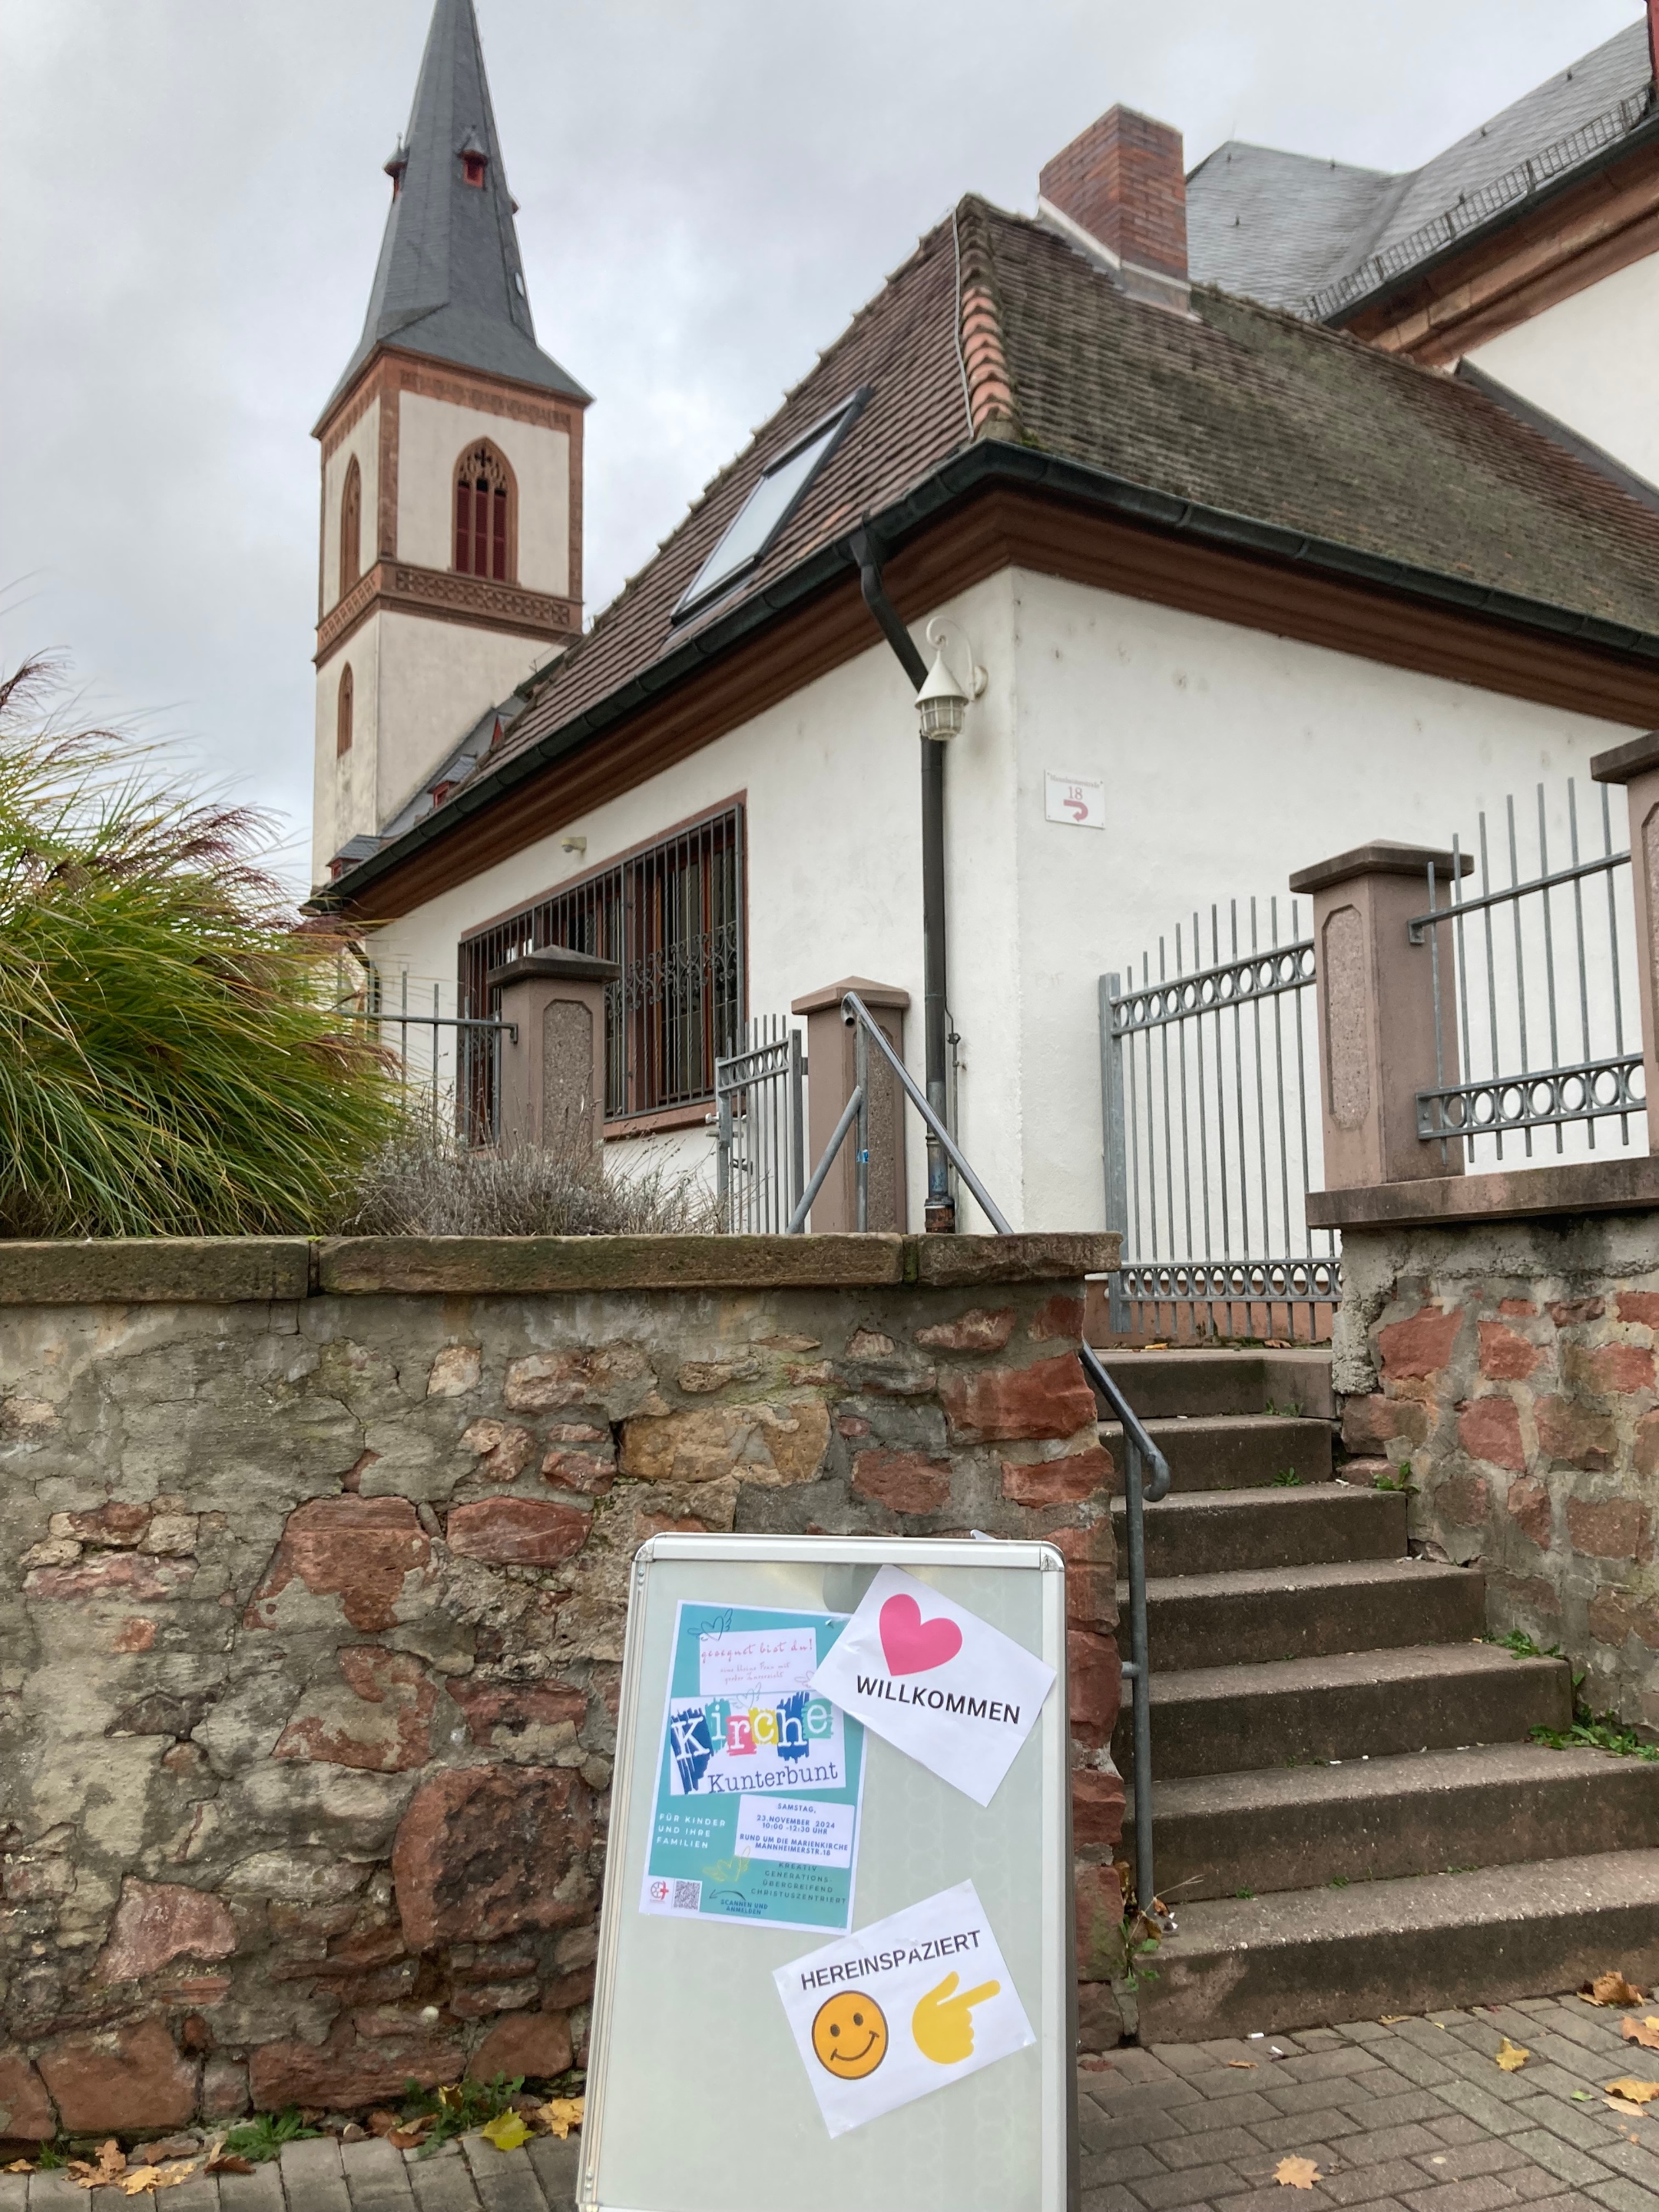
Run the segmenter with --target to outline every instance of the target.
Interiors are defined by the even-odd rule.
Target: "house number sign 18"
[[[1045,776],[1045,811],[1048,821],[1103,830],[1105,825],[1105,791],[1103,782],[1066,776],[1049,770]]]

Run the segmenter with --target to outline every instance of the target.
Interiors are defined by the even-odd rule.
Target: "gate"
[[[1335,1232],[1307,1229],[1305,1195],[1321,1170],[1314,941],[1300,934],[1297,902],[1291,902],[1289,938],[1280,943],[1278,899],[1267,902],[1267,942],[1261,943],[1257,901],[1249,901],[1244,947],[1241,947],[1239,902],[1231,902],[1225,933],[1218,905],[1210,909],[1207,947],[1198,915],[1175,930],[1172,967],[1168,939],[1126,972],[1103,975],[1099,986],[1108,1225],[1123,1235],[1121,1266],[1110,1282],[1110,1330],[1116,1335],[1199,1343],[1220,1337],[1311,1341],[1328,1337],[1340,1283]]]
[[[718,1195],[721,1229],[730,1234],[779,1234],[786,1231],[805,1183],[803,1080],[808,1066],[801,1050],[801,1033],[782,1016],[752,1019],[742,1050],[715,1061],[714,1079]]]

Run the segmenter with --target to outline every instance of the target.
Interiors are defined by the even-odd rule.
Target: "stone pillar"
[[[1659,1102],[1659,732],[1650,732],[1591,758],[1591,775],[1598,781],[1623,784],[1626,793],[1646,1097]],[[1650,1153],[1659,1153],[1659,1105],[1648,1115]]]
[[[1312,895],[1326,1188],[1350,1188],[1463,1173],[1462,1141],[1424,1142],[1418,1135],[1416,1094],[1437,1086],[1432,945],[1411,944],[1407,923],[1428,909],[1426,866],[1436,863],[1437,901],[1455,865],[1450,853],[1378,841],[1292,875],[1291,890]],[[1448,929],[1439,930],[1441,1069],[1447,1084],[1459,1081],[1454,951]]]
[[[500,989],[500,1019],[517,1025],[517,1037],[500,1036],[497,1143],[503,1152],[526,1145],[560,1151],[568,1143],[595,1150],[602,1144],[605,1097],[605,990],[621,973],[616,963],[590,955],[557,948],[526,954],[489,974],[489,987]]]
[[[806,1017],[809,1087],[808,1177],[826,1147],[854,1086],[854,1035],[840,1012],[847,991],[856,991],[901,1060],[904,1058],[904,1014],[910,995],[901,988],[851,976],[795,1000],[791,1012]],[[902,1232],[908,1228],[905,1142],[908,1103],[897,1080],[873,1044],[869,1050],[869,1229]],[[851,1132],[811,1209],[811,1226],[814,1233],[846,1232],[857,1227],[854,1137]]]

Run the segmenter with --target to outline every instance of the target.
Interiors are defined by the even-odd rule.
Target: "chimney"
[[[1166,125],[1121,106],[1113,107],[1043,167],[1039,181],[1039,211],[1109,267],[1132,296],[1184,313],[1189,307],[1182,137]],[[1651,13],[1659,0],[1648,0]]]

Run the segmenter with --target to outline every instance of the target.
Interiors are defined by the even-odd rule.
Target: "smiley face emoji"
[[[839,1992],[826,2001],[815,2015],[811,2029],[812,2048],[821,2064],[838,2079],[858,2080],[868,2076],[879,2066],[887,2051],[890,2035],[883,2010],[866,1993],[853,1990]]]

